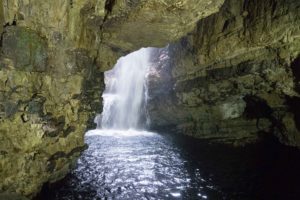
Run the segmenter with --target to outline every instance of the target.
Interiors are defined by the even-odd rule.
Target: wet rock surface
[[[44,182],[54,182],[64,177],[85,147],[83,137],[86,128],[93,126],[93,117],[102,111],[102,100],[101,96],[104,89],[104,79],[103,72],[113,67],[117,58],[139,48],[144,45],[164,45],[170,40],[175,40],[182,36],[195,27],[196,21],[217,11],[222,4],[223,0],[210,1],[206,0],[197,1],[193,0],[179,1],[124,1],[84,0],[68,1],[62,0],[54,1],[50,0],[44,1],[11,0],[9,1],[0,1],[0,26],[1,36],[0,45],[1,49],[0,58],[0,182],[0,191],[6,191],[32,197],[38,192]]]
[[[0,199],[3,200],[28,200],[28,199],[24,197],[17,194],[4,193],[0,193]]]
[[[219,12],[223,0],[166,0],[144,1],[82,0],[70,1],[10,0],[0,2],[0,29],[1,33],[0,76],[0,190],[25,195],[31,198],[37,193],[45,182],[54,182],[64,177],[70,170],[85,146],[83,138],[85,129],[92,126],[93,117],[102,110],[102,95],[104,88],[103,72],[111,68],[119,57],[146,45],[164,46],[171,41],[170,56],[174,58],[171,70],[161,70],[167,83],[158,78],[152,89],[151,112],[153,128],[181,133],[201,138],[214,138],[219,141],[238,145],[258,140],[258,132],[272,132],[285,144],[299,147],[299,116],[295,111],[299,106],[298,76],[299,42],[299,1],[295,0],[239,1],[227,0]],[[273,112],[253,113],[244,113],[245,109],[250,107],[244,99],[247,94],[266,102]],[[174,90],[166,90],[170,84]],[[179,42],[175,41],[184,36]]]
[[[48,181],[52,182],[63,178],[69,171],[85,146],[83,139],[84,132],[90,119],[97,110],[101,110],[101,100],[100,95],[103,77],[101,72],[93,72],[95,66],[92,60],[83,49],[68,50],[68,54],[60,55],[51,51],[45,39],[35,32],[24,27],[10,26],[5,28],[2,38],[3,46],[1,56],[0,85],[0,149],[1,153],[0,166],[0,191],[7,191],[21,194],[31,197],[39,191],[43,183]],[[54,69],[53,67],[62,56],[67,67],[63,69]],[[93,91],[90,82],[98,83]],[[54,156],[61,152],[60,156]]]
[[[299,36],[300,32],[299,11],[299,2],[291,0],[287,1],[235,1],[227,0],[222,7],[219,12],[199,21],[196,29],[178,42],[170,45],[167,48],[169,59],[165,62],[170,64],[169,76],[172,76],[172,82],[166,81],[158,75],[162,85],[168,85],[173,82],[173,90],[157,95],[159,88],[149,88],[149,113],[152,123],[151,128],[157,130],[167,130],[185,134],[200,138],[215,138],[216,141],[240,145],[254,142],[260,139],[260,132],[271,132],[277,136],[283,144],[295,146],[300,146],[300,134],[296,125],[298,121],[297,115],[291,110],[297,110],[297,99],[299,95],[297,88],[298,83],[299,51]],[[252,96],[252,100],[247,100],[247,96]]]

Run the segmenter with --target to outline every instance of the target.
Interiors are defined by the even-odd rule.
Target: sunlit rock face
[[[300,147],[299,116],[296,111],[299,107],[299,86],[300,20],[300,2],[295,0],[259,1],[239,1],[227,0],[219,12],[199,21],[196,29],[178,42],[169,46],[168,50],[172,69],[170,73],[174,82],[174,90],[169,92],[169,95],[164,94],[165,98],[160,98],[162,94],[156,95],[157,89],[153,88],[149,111],[153,129],[183,133],[200,138],[208,138],[223,142],[236,144],[238,145],[256,141],[259,136],[266,136],[267,132],[271,132],[284,144]]]
[[[170,41],[174,41],[186,34],[194,28],[198,20],[211,14],[217,12],[224,0],[186,0],[166,1],[156,0],[152,1],[78,0],[41,0],[0,0],[0,20],[1,25],[0,90],[0,192],[5,191],[21,194],[30,197],[34,196],[46,182],[53,182],[62,178],[70,169],[82,150],[85,148],[83,138],[87,125],[92,124],[92,120],[96,113],[101,113],[102,107],[101,95],[104,89],[104,79],[103,72],[113,67],[119,57],[124,55],[143,46],[163,46]]]

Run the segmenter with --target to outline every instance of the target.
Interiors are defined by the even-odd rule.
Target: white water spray
[[[113,69],[105,73],[105,80],[106,88],[103,95],[104,102],[103,111],[100,117],[96,117],[95,122],[98,124],[98,128],[107,129],[125,130],[132,129],[143,129],[146,122],[146,114],[145,110],[146,98],[146,75],[150,66],[149,60],[150,56],[151,48],[143,48],[139,50],[119,59],[117,63]],[[99,126],[100,122],[102,126]]]

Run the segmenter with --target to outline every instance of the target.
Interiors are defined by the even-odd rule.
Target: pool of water
[[[167,134],[160,135],[155,133],[131,131],[124,132],[120,131],[89,131],[86,137],[86,142],[89,146],[78,161],[77,166],[64,180],[43,190],[39,198],[45,200],[75,200],[79,199],[86,200],[115,199],[121,200],[184,199],[190,200],[197,199],[292,199],[300,199],[300,154],[298,150],[282,146],[271,140],[267,143],[262,143],[245,147],[234,148],[223,145],[210,145],[205,141],[200,141],[186,137]]]

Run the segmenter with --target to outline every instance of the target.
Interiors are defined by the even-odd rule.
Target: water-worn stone
[[[86,109],[90,106],[90,101],[84,101],[83,89],[85,84],[85,80],[89,77],[89,81],[98,83],[103,81],[102,76],[95,78],[90,71],[96,67],[93,63],[93,59],[88,56],[86,52],[79,49],[67,50],[65,54],[59,55],[47,46],[40,48],[41,43],[46,44],[43,39],[33,31],[20,27],[9,27],[4,29],[11,38],[7,39],[4,35],[4,41],[11,40],[15,42],[15,46],[4,42],[5,49],[1,57],[1,61],[12,60],[8,65],[4,65],[0,72],[0,102],[1,106],[0,143],[1,156],[0,163],[0,191],[7,191],[19,193],[31,197],[41,188],[43,183],[54,181],[64,177],[73,165],[81,152],[71,153],[79,147],[84,145],[83,136],[86,129],[86,124],[97,110]],[[54,162],[53,169],[49,171],[49,164],[47,164],[47,159],[57,152],[64,152],[70,156]],[[89,93],[94,98],[99,98],[102,88],[100,83],[97,88]],[[47,55],[47,60],[42,60],[43,68],[40,67],[39,56],[41,48]],[[57,70],[54,67],[58,60],[63,61],[67,64],[64,67]],[[74,68],[70,69],[69,65],[74,65]],[[62,67],[61,64],[56,67]]]
[[[15,26],[11,26],[6,28],[2,35],[2,45],[3,57],[12,60],[13,66],[20,70],[33,71],[45,71],[47,63],[47,48],[46,50],[47,45],[44,39],[38,36],[37,33],[24,28],[20,28]]]
[[[0,200],[30,200],[25,197],[21,196],[17,194],[2,193],[0,193]]]
[[[119,57],[144,46],[164,46],[169,42],[175,42],[169,46],[170,56],[170,70],[159,69],[158,76],[152,74],[153,80],[150,87],[149,111],[153,128],[185,133],[194,137],[208,138],[237,145],[258,140],[258,131],[273,132],[285,144],[296,146],[300,145],[299,116],[293,110],[299,106],[298,91],[293,87],[299,83],[298,64],[300,43],[299,38],[299,0],[252,0],[227,0],[219,12],[217,13],[224,0],[136,0],[132,1],[98,0],[78,0],[74,1],[56,0],[14,0],[0,1],[0,21],[4,26],[0,26],[1,37],[0,74],[0,191],[7,191],[33,197],[41,188],[43,183],[57,181],[66,175],[84,148],[83,136],[87,126],[91,127],[95,114],[101,112],[104,83],[103,72],[111,68]],[[254,101],[254,106],[260,105],[268,111],[261,113],[244,113],[250,107],[244,99],[245,95],[251,95],[250,102]]]
[[[256,141],[262,132],[271,132],[277,136],[281,142],[290,145],[300,147],[300,129],[295,124],[299,122],[298,115],[292,110],[297,110],[298,106],[297,100],[290,101],[299,97],[296,85],[299,77],[297,67],[300,51],[300,2],[295,0],[240,1],[226,0],[219,12],[199,21],[196,29],[178,42],[170,45],[168,48],[171,60],[173,64],[171,73],[174,84],[174,91],[169,91],[168,95],[164,94],[164,98],[160,98],[156,88],[150,88],[149,114],[152,122],[151,127],[157,130],[174,131],[201,138],[214,138],[219,141],[237,144],[243,144]],[[250,95],[252,98],[244,98]]]
[[[113,67],[118,58],[132,51],[147,45],[155,45],[164,46],[170,41],[174,41],[181,37],[194,28],[198,20],[218,11],[224,0],[163,0],[144,1],[84,0],[69,1],[63,0],[14,0],[4,1],[0,0],[0,29],[1,33],[0,76],[0,191],[7,191],[24,195],[31,198],[39,191],[44,183],[57,181],[67,174],[84,148],[84,133],[87,127],[92,127],[94,116],[102,111],[102,95],[104,88],[104,79],[103,72]]]

